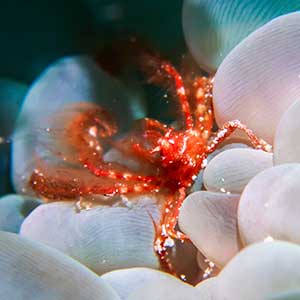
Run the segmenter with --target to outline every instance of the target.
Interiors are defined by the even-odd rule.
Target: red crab
[[[51,200],[66,199],[76,199],[96,194],[111,195],[137,193],[161,192],[166,194],[166,199],[159,224],[156,224],[156,237],[154,243],[154,249],[158,255],[162,268],[170,271],[171,267],[167,253],[167,248],[173,244],[173,239],[186,239],[183,233],[175,230],[180,208],[193,183],[200,171],[205,165],[207,155],[214,151],[219,144],[237,128],[243,130],[248,136],[255,148],[266,149],[267,144],[255,136],[252,132],[237,120],[228,122],[216,132],[212,132],[214,120],[212,106],[212,78],[198,77],[194,80],[189,89],[185,88],[183,78],[169,62],[163,61],[154,56],[147,56],[147,71],[150,75],[151,81],[158,84],[170,83],[179,101],[180,111],[183,117],[183,126],[179,128],[164,124],[157,120],[147,118],[140,121],[134,130],[123,139],[112,140],[112,136],[116,134],[117,127],[113,119],[102,107],[89,103],[77,103],[65,108],[63,115],[65,124],[63,135],[59,141],[60,145],[69,150],[58,153],[58,165],[46,166],[43,162],[30,178],[30,184],[37,194]],[[103,157],[104,149],[104,142],[117,149],[127,156],[136,158],[146,166],[146,172],[140,173],[118,163],[104,161]],[[56,116],[57,120],[61,122],[61,117]]]

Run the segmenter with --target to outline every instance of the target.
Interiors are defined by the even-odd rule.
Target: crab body
[[[181,132],[170,129],[167,133],[159,142],[158,148],[160,149],[161,163],[162,168],[167,177],[165,185],[170,187],[171,189],[188,188],[192,185],[201,168],[203,160],[205,156],[203,155],[206,142],[196,130],[191,129]]]

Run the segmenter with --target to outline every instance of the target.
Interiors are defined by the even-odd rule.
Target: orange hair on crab
[[[247,134],[254,147],[259,149],[268,150],[268,146],[264,141],[257,138],[247,127],[236,120],[228,122],[216,132],[212,132],[214,121],[212,105],[212,94],[213,78],[207,77],[197,77],[187,90],[184,84],[183,78],[169,62],[162,60],[155,56],[146,54],[142,62],[144,71],[148,74],[151,82],[160,85],[164,85],[169,81],[178,100],[184,126],[180,128],[164,124],[157,120],[147,118],[140,120],[136,129],[131,132],[124,138],[112,141],[112,137],[117,133],[117,126],[115,122],[105,109],[95,104],[87,103],[76,103],[66,107],[63,114],[64,120],[64,132],[59,142],[67,149],[65,154],[58,154],[58,163],[50,166],[41,161],[38,170],[32,173],[30,180],[30,186],[39,195],[49,200],[68,199],[74,199],[96,194],[105,195],[121,195],[133,193],[151,193],[163,192],[166,197],[159,224],[155,224],[156,236],[154,243],[154,249],[158,256],[162,269],[175,273],[168,257],[168,248],[173,246],[174,239],[185,240],[185,235],[175,229],[180,208],[198,174],[205,165],[205,158],[227,137],[236,129],[241,129]],[[148,166],[147,172],[139,172],[119,163],[104,161],[103,156],[105,143],[109,145],[127,156],[135,157],[144,164]],[[53,116],[60,122],[63,116]]]

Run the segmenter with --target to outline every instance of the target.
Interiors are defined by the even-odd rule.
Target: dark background
[[[128,35],[135,34],[142,37],[153,46],[156,50],[173,59],[177,59],[184,50],[184,42],[181,23],[181,14],[182,0],[50,0],[14,0],[6,1],[2,0],[0,12],[0,26],[1,30],[0,37],[1,42],[0,71],[0,76],[11,77],[29,83],[48,65],[56,59],[68,54],[83,53],[93,53],[97,49],[115,39]]]

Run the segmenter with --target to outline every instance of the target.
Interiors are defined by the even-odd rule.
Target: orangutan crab
[[[216,132],[212,133],[214,119],[212,107],[212,78],[200,77],[195,78],[190,88],[186,89],[182,77],[169,62],[163,61],[154,56],[148,56],[149,70],[145,70],[151,75],[151,81],[158,84],[166,82],[171,82],[179,102],[184,124],[180,129],[164,124],[157,120],[146,118],[140,121],[138,127],[121,140],[111,140],[117,131],[116,123],[106,110],[96,104],[86,103],[77,103],[67,106],[64,111],[70,116],[65,124],[63,134],[60,138],[62,143],[72,150],[67,153],[56,153],[63,165],[49,166],[42,163],[31,175],[30,184],[33,190],[39,195],[51,200],[66,199],[74,199],[96,194],[111,195],[121,195],[133,193],[153,193],[162,192],[166,194],[166,199],[159,224],[155,224],[156,230],[156,238],[154,242],[154,249],[158,255],[162,268],[171,271],[172,267],[168,259],[167,248],[172,246],[173,239],[185,240],[185,235],[175,229],[180,207],[199,172],[205,165],[207,155],[214,151],[219,144],[237,128],[243,130],[248,136],[252,144],[257,148],[267,150],[268,145],[262,140],[258,139],[248,128],[236,120],[225,123],[223,127]],[[148,166],[147,173],[140,174],[121,164],[112,162],[105,162],[103,158],[104,150],[103,146],[104,142],[115,148],[128,157],[136,157],[144,164]],[[68,162],[72,167],[63,163]]]

